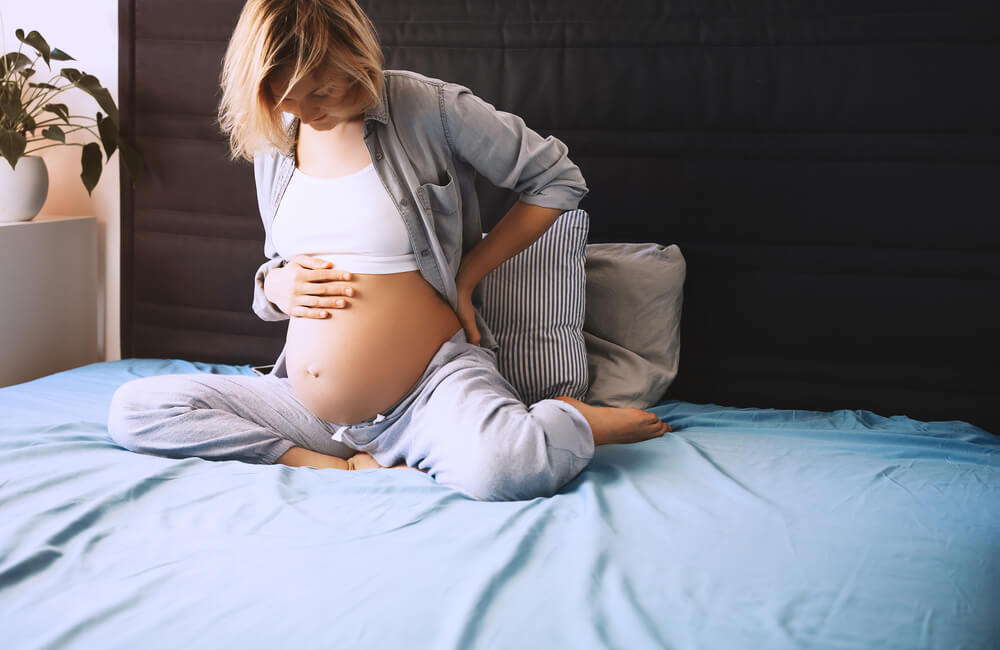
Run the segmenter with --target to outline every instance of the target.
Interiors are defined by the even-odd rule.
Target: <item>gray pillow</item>
[[[483,318],[497,340],[498,371],[512,384],[526,404],[563,395],[583,400],[588,387],[588,365],[586,348],[583,336],[585,287],[585,260],[589,215],[580,209],[565,212],[529,247],[500,265],[484,278],[481,284]]]
[[[647,408],[659,402],[676,376],[680,349],[679,331],[686,264],[679,248],[652,243],[611,243],[586,246],[586,310],[584,328],[590,385],[584,401],[591,404],[607,406]]]

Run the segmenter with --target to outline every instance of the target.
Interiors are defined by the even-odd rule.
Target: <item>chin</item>
[[[346,118],[330,117],[329,116],[321,120],[307,124],[313,129],[319,131],[325,131],[330,130],[348,121]]]

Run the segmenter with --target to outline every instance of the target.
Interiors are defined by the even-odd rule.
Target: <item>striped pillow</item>
[[[565,211],[531,246],[503,263],[483,279],[481,286],[483,302],[482,316],[496,338],[499,348],[497,352],[499,372],[516,388],[525,404],[564,395],[583,400],[588,388],[588,366],[583,332],[586,281],[585,270],[586,243],[589,227],[589,216],[584,210]]]

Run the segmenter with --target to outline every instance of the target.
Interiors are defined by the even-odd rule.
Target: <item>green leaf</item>
[[[15,130],[9,129],[0,129],[0,153],[9,163],[14,170],[17,161],[24,153],[27,142],[25,136]]]
[[[33,30],[25,37],[23,29],[18,29],[15,33],[16,37],[22,42],[34,48],[40,54],[48,66],[50,64],[51,50],[48,44],[38,31]]]
[[[0,63],[3,67],[5,76],[9,73],[16,72],[31,65],[31,59],[22,53],[18,52],[11,52],[6,54],[0,59]]]
[[[49,90],[58,90],[58,87],[47,83],[29,83],[29,87],[35,88],[39,88]]]
[[[117,148],[118,142],[118,133],[117,129],[111,120],[98,112],[96,117],[97,125],[100,136],[106,155],[109,160]]]
[[[101,86],[99,81],[96,77],[72,68],[65,68],[61,70],[60,75],[64,77],[93,97],[117,127],[118,123],[118,110],[109,91]]]
[[[102,156],[100,146],[96,143],[91,142],[84,146],[81,159],[82,169],[81,177],[89,196],[99,180],[102,172]]]
[[[5,120],[12,125],[16,125],[20,120],[22,109],[20,103],[16,101],[4,101],[0,103],[0,112]]]
[[[53,49],[51,53],[51,59],[59,61],[76,60],[66,53],[59,49]]]
[[[0,80],[0,101],[13,102],[21,102],[21,88],[16,82]]]
[[[64,132],[60,127],[53,125],[44,130],[42,134],[45,138],[65,144],[66,141]]]
[[[22,128],[25,133],[29,132],[33,135],[36,128],[36,123],[33,117],[29,114],[25,114],[22,119]]]
[[[26,68],[28,69],[23,69],[19,71],[20,74],[26,79],[27,79],[34,75],[37,72],[31,68]]]
[[[45,111],[53,113],[60,117],[69,125],[69,113],[67,105],[63,104],[48,104],[43,107],[44,112]]]

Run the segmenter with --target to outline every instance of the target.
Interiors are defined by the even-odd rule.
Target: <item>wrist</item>
[[[485,236],[470,249],[464,253],[455,277],[456,287],[460,294],[471,294],[492,268],[488,267],[491,245],[495,245],[495,238],[491,241],[491,233]]]
[[[457,291],[460,295],[471,294],[479,282],[470,275],[465,268],[460,267],[460,268],[456,276],[456,287]]]

